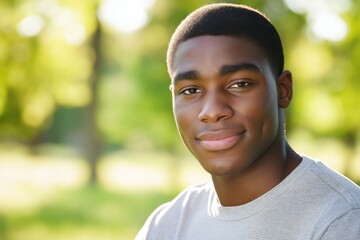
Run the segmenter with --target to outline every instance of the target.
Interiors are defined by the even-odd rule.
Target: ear
[[[286,70],[281,73],[277,80],[278,93],[279,101],[279,107],[283,108],[287,108],[289,105],[292,99],[293,90],[292,89],[292,75],[290,71]]]

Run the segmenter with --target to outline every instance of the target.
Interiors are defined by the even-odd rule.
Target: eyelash
[[[201,90],[200,89],[193,87],[189,88],[188,88],[181,91],[180,93],[186,95],[190,95],[195,94],[200,92],[197,92]],[[195,92],[192,91],[196,90],[195,91]]]
[[[237,82],[229,86],[231,87],[228,88],[245,88],[251,85],[250,84],[250,83],[246,81],[241,81]],[[236,87],[232,87],[235,85],[236,85]]]

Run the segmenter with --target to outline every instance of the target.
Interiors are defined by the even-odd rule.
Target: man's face
[[[255,162],[264,156],[273,145],[279,133],[279,112],[277,79],[273,76],[270,66],[263,52],[257,45],[246,39],[226,36],[201,36],[186,41],[180,44],[175,55],[172,73],[172,87],[173,109],[174,115],[178,129],[183,141],[187,147],[198,160],[205,170],[215,176],[231,175],[245,171]]]

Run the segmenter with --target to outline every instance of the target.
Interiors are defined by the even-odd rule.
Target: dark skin
[[[279,77],[275,75],[262,49],[253,42],[243,38],[224,36],[200,36],[186,41],[180,44],[176,52],[171,72],[172,82],[173,110],[178,129],[183,141],[187,147],[197,159],[206,171],[210,172],[220,203],[224,206],[234,206],[247,203],[257,198],[270,190],[278,184],[300,164],[301,158],[287,143],[284,132],[284,109],[289,106],[292,96],[292,77],[290,71],[284,71]]]

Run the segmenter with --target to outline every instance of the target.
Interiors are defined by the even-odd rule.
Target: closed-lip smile
[[[196,140],[202,147],[209,151],[219,151],[226,150],[232,147],[237,143],[241,136],[241,135],[245,133],[245,131],[240,131],[242,132],[231,130],[218,130],[214,131],[208,131],[200,133],[196,139]]]

